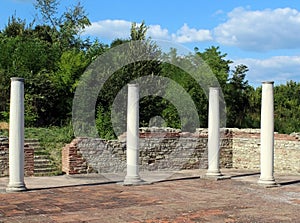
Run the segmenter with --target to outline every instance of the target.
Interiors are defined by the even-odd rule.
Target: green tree
[[[194,58],[195,59],[199,60],[199,57],[194,55],[190,56],[188,55],[184,56],[178,55],[176,49],[170,49],[170,51],[164,55],[165,61],[171,62],[162,64],[162,75],[171,79],[181,86],[188,94],[194,102],[198,113],[199,121],[201,126],[207,126],[207,99],[205,93],[197,81],[189,74],[185,71],[172,64],[176,64],[182,67],[188,67]],[[163,117],[165,120],[167,126],[175,128],[181,128],[187,127],[186,131],[193,131],[196,129],[192,129],[194,124],[192,119],[188,120],[180,120],[179,114],[176,108],[168,101],[164,100],[164,104]],[[180,107],[182,114],[188,114],[191,109],[183,105],[187,102],[178,100],[182,105]],[[174,92],[174,86],[170,85],[166,90],[168,95],[168,92]]]
[[[3,31],[4,36],[11,37],[21,36],[25,35],[26,25],[26,21],[16,17],[16,15],[13,15],[8,19],[8,23],[5,27]]]
[[[275,127],[274,125],[275,130],[282,133],[286,133],[299,132],[300,130],[300,84],[293,81],[289,81],[284,85],[282,84],[274,87],[274,99]]]
[[[25,106],[26,112],[25,121],[26,125],[35,126],[59,125],[67,122],[71,115],[71,107],[74,91],[79,78],[85,69],[97,56],[105,51],[106,46],[96,41],[92,43],[88,39],[82,40],[79,33],[90,24],[85,12],[80,3],[70,8],[61,15],[58,15],[58,10],[59,1],[53,0],[36,0],[36,7],[40,12],[44,19],[45,23],[34,26],[35,20],[27,26],[25,21],[15,16],[9,18],[8,23],[2,32],[0,32],[0,63],[1,85],[0,83],[1,96],[0,109],[1,119],[7,117],[8,110],[9,96],[10,77],[16,76],[25,78]]]
[[[248,70],[247,66],[243,65],[237,65],[233,71],[232,77],[229,80],[226,86],[225,90],[225,94],[227,110],[227,127],[235,127],[239,128],[248,127],[249,123],[248,123],[247,115],[250,109],[250,101],[249,94],[251,90],[251,86],[249,85],[247,80],[245,80],[246,74]]]
[[[248,91],[248,96],[250,104],[248,112],[246,115],[246,120],[247,126],[245,127],[252,128],[260,128],[260,124],[261,100],[262,87],[257,87],[255,90],[252,86]]]
[[[58,9],[60,2],[57,0],[37,0],[35,4],[35,8],[39,11],[45,23],[51,27],[52,32],[50,33],[52,40],[56,42],[62,49],[74,48],[80,49],[84,49],[90,47],[90,43],[80,38],[80,34],[85,28],[91,24],[88,18],[83,6],[81,5],[80,1],[74,6],[68,8],[62,15],[58,15]]]
[[[126,43],[130,46],[128,52],[120,52],[120,54],[115,56],[116,60],[109,61],[112,65],[118,61],[127,60],[132,57],[136,61],[123,67],[112,75],[105,83],[99,94],[97,105],[97,119],[96,121],[99,134],[101,138],[110,137],[108,138],[115,137],[108,133],[113,132],[112,128],[112,124],[110,119],[114,100],[120,90],[129,83],[135,79],[144,76],[159,75],[161,70],[159,61],[142,61],[138,58],[143,58],[144,53],[148,55],[157,54],[161,54],[154,42],[146,38],[147,27],[143,21],[140,25],[133,23],[131,29],[131,35],[128,40],[116,39],[110,46],[115,47],[123,43]],[[151,97],[147,97],[140,100],[140,119],[141,125],[147,125],[151,117],[155,116],[154,104],[161,99]],[[119,111],[117,115],[124,121],[118,124],[122,126],[119,128],[124,130],[126,125],[126,114]],[[140,44],[135,44],[131,41],[141,41]],[[124,99],[122,100],[126,101],[126,95],[123,95]],[[133,48],[135,47],[139,47],[139,49]]]
[[[205,51],[201,53],[196,51],[196,55],[197,54],[208,64],[212,71],[214,73],[218,80],[221,88],[224,89],[228,79],[229,75],[230,68],[229,65],[233,62],[230,60],[225,59],[227,55],[226,53],[222,54],[219,47],[212,46],[209,48],[205,49]]]
[[[27,107],[25,119],[27,125],[32,125],[37,116],[36,112],[39,110],[34,106],[38,104],[36,95],[40,95],[43,90],[39,87],[45,86],[45,84],[40,84],[47,81],[44,77],[40,79],[39,73],[44,70],[52,69],[57,56],[55,49],[51,47],[44,41],[38,39],[25,36],[8,37],[4,35],[0,37],[0,48],[1,52],[0,59],[0,66],[2,83],[0,87],[4,97],[1,101],[2,112],[8,112],[9,93],[10,79],[11,77],[16,76],[25,78],[25,105],[30,104],[31,108]],[[34,114],[35,118],[29,117]]]

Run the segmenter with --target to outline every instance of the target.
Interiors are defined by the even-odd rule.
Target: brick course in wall
[[[140,170],[169,170],[188,169],[207,168],[207,129],[199,129],[194,133],[183,133],[178,130],[167,128],[142,128],[140,131]],[[121,172],[126,170],[126,135],[124,134],[117,140],[107,140],[92,138],[79,138],[75,139],[69,144],[64,147],[62,152],[63,172],[69,174],[73,174],[93,172],[103,173],[112,172]],[[259,170],[260,164],[260,129],[224,129],[221,131],[220,150],[220,168],[229,168]],[[275,141],[274,145],[275,149],[275,159],[274,164],[276,172],[286,172],[300,174],[300,142],[297,135],[288,135],[274,133]]]
[[[33,176],[34,174],[34,148],[30,146],[28,146],[25,142],[24,149],[24,172],[25,176]]]
[[[0,138],[0,177],[7,176],[9,175],[9,146],[8,139],[6,138]],[[33,176],[34,174],[34,148],[31,147],[25,143],[24,146],[24,172],[25,176]]]

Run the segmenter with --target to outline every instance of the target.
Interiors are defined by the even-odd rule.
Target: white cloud
[[[209,30],[190,28],[186,23],[178,30],[174,33],[170,34],[168,29],[162,27],[156,24],[157,25],[148,25],[148,29],[147,34],[150,37],[154,39],[158,39],[171,40],[180,43],[200,42],[210,40],[212,40],[211,32]],[[128,38],[130,35],[131,22],[124,20],[102,20],[97,22],[92,22],[91,26],[87,27],[84,32],[85,35],[90,35],[95,36],[109,40],[112,40],[118,38]]]
[[[213,16],[216,16],[224,14],[224,11],[220,9],[218,10],[215,12],[214,12]]]
[[[117,38],[128,38],[130,35],[131,22],[124,20],[102,20],[100,21],[91,23],[91,26],[87,27],[84,32],[85,35],[90,35],[99,37],[104,38],[109,40],[113,40]]]
[[[169,40],[170,38],[169,32],[168,30],[163,28],[159,25],[149,25],[147,33],[147,35],[155,39],[162,39]]]
[[[172,39],[177,42],[180,43],[196,42],[200,42],[205,41],[212,40],[212,38],[211,34],[209,30],[201,29],[198,30],[194,28],[190,28],[187,24],[185,24],[175,33],[177,34],[172,34]]]
[[[259,11],[252,11],[239,7],[228,13],[228,19],[226,22],[219,25],[213,30],[215,40],[221,44],[238,47],[245,50],[262,51],[277,49],[300,48],[300,12],[294,9],[288,8],[267,9]]]
[[[236,60],[232,66],[240,64],[245,64],[249,68],[249,72],[247,74],[246,79],[250,80],[251,84],[260,85],[261,81],[271,80],[275,81],[275,84],[279,84],[283,83],[283,84],[290,80],[299,81],[300,79],[300,56],[275,56],[265,59],[260,59],[248,58]]]

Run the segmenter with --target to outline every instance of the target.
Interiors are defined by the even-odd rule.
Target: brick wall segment
[[[8,138],[4,137],[6,138],[0,138],[0,177],[8,176],[9,174],[9,145]],[[25,176],[33,176],[34,174],[34,148],[25,143],[24,146],[24,172]]]

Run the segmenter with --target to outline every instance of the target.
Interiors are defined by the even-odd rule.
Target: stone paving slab
[[[25,178],[26,185],[29,190],[25,192],[13,193],[3,192],[9,179],[0,178],[0,218],[0,222],[106,222],[130,222],[134,223],[143,222],[147,223],[188,222],[300,222],[300,175],[275,175],[276,180],[283,186],[271,188],[267,188],[257,185],[259,175],[256,171],[222,170],[224,175],[231,176],[231,180],[217,180],[203,179],[199,177],[205,174],[205,170],[193,170],[176,172],[142,173],[143,179],[154,182],[153,184],[137,186],[124,186],[115,183],[122,181],[124,174],[116,174],[98,175],[92,174],[75,176],[35,177]]]

